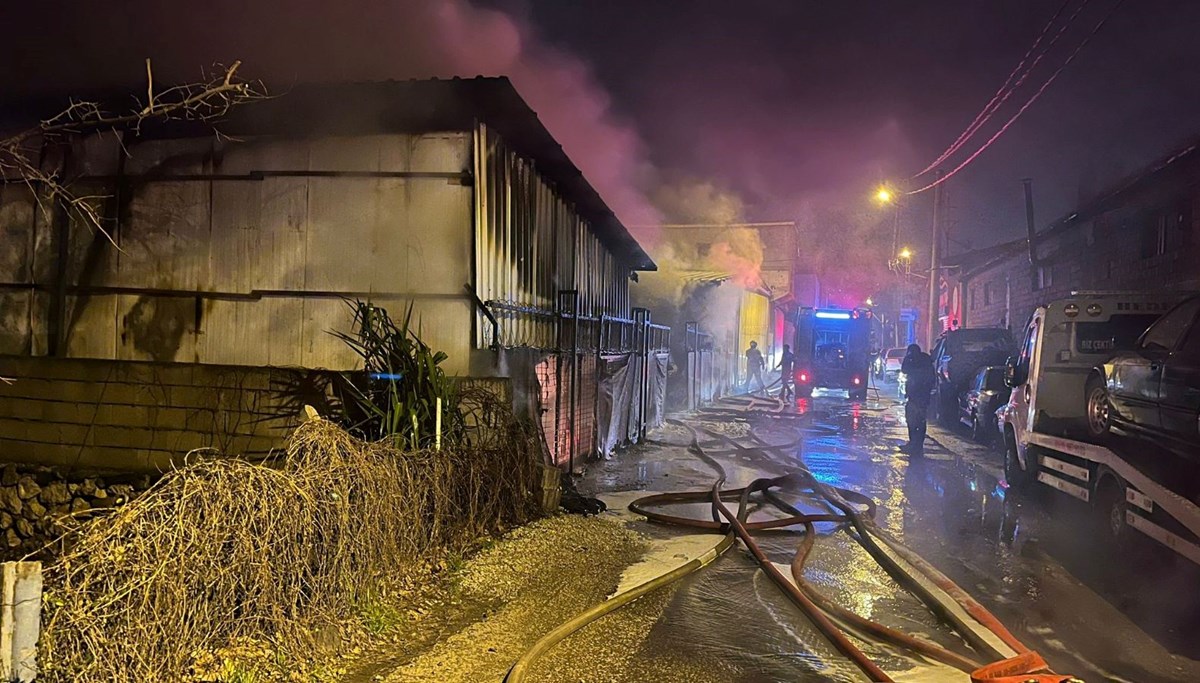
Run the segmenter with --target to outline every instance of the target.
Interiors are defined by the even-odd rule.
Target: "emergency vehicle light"
[[[849,320],[851,316],[848,312],[818,311],[814,314],[816,318],[827,319]]]

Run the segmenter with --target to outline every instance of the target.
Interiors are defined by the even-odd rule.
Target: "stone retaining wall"
[[[67,477],[50,467],[7,464],[0,471],[0,560],[16,560],[30,554],[45,558],[54,551],[46,547],[67,531],[99,513],[125,504],[149,487],[155,478],[150,475],[107,477]]]

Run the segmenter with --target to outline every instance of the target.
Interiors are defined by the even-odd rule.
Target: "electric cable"
[[[1068,56],[1064,62],[1005,124],[995,133],[977,150],[952,170],[930,183],[915,190],[907,191],[905,195],[913,195],[930,190],[945,182],[962,170],[982,154],[1018,120],[1024,112],[1032,106],[1091,40],[1104,26],[1125,0],[1117,0],[1109,11],[1091,31]]]
[[[917,178],[931,171],[959,150],[980,129],[1026,80],[1035,68],[1088,4],[1089,0],[1084,0],[1040,53],[1026,66],[1032,56],[1063,12],[1075,0],[1065,0],[1038,35],[1033,44],[1027,51],[1015,68],[1011,71],[1005,81],[975,118],[951,145],[936,159],[912,178]]]

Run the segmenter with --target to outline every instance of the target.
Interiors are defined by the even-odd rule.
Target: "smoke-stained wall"
[[[461,286],[471,279],[472,188],[460,179],[470,162],[471,132],[415,135],[399,134],[283,140],[253,139],[227,144],[212,138],[128,142],[126,156],[119,145],[79,144],[67,173],[77,177],[72,188],[100,196],[101,212],[112,219],[109,237],[45,204],[49,218],[33,221],[29,189],[5,192],[2,230],[8,238],[3,282],[20,313],[4,317],[5,352],[90,358],[348,369],[356,363],[352,352],[328,332],[350,330],[353,315],[344,298],[364,298],[398,310],[413,302],[415,323],[429,342],[449,353],[449,372],[466,372],[473,310]]]

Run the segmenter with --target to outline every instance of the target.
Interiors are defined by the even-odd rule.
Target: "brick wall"
[[[569,362],[564,361],[560,379],[558,370],[559,356],[548,356],[536,366],[535,371],[539,386],[539,399],[541,414],[540,424],[554,464],[566,469],[573,453],[576,463],[582,462],[597,452],[596,398],[598,379],[598,370],[595,354],[580,354],[577,373],[579,390],[575,397],[574,423],[572,432],[571,411],[572,388]]]
[[[282,401],[276,383],[295,372],[287,370],[187,364],[0,356],[0,376],[12,381],[0,383],[0,461],[42,464],[87,471],[157,471],[179,461],[189,450],[215,447],[224,453],[259,458],[282,445],[292,420],[279,417]]]
[[[1069,296],[1072,290],[1151,290],[1163,288],[1200,289],[1200,192],[1193,185],[1169,192],[1151,189],[1129,198],[1119,206],[1064,229],[1056,229],[1039,239],[1038,254],[1041,267],[1050,273],[1049,284],[1037,283],[1031,269],[1027,253],[1015,254],[985,269],[968,274],[963,284],[965,326],[982,327],[997,325],[1004,316],[1006,282],[1011,296],[1010,327],[1016,331],[1020,329],[1036,307],[1052,300]],[[992,295],[990,303],[984,293],[990,284]]]

